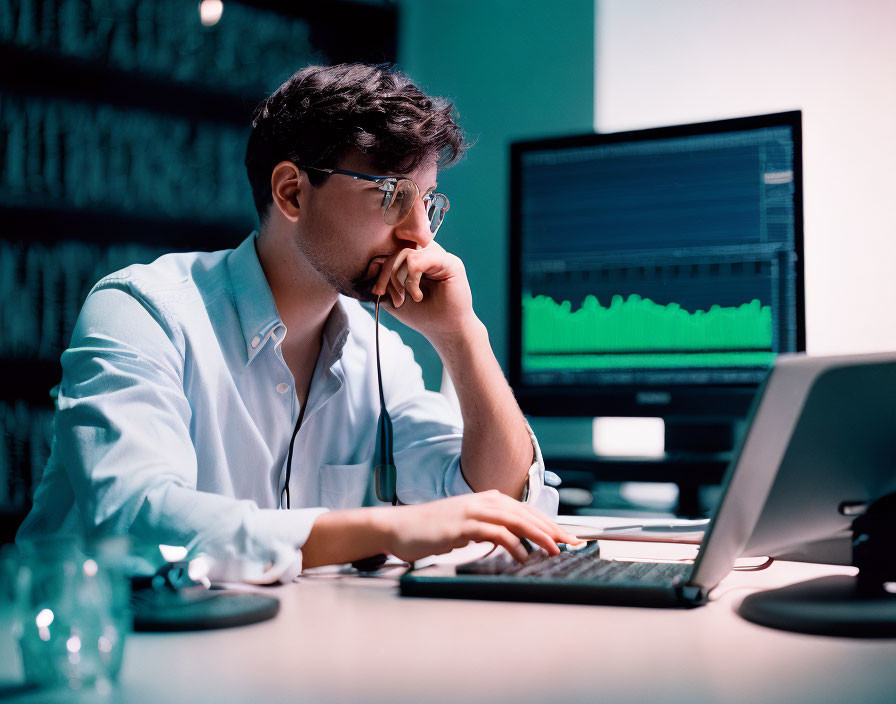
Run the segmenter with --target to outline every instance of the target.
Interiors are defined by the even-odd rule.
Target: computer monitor
[[[648,416],[697,422],[741,418],[778,352],[805,351],[802,214],[801,112],[793,112],[607,134],[593,134],[517,142],[511,145],[510,311],[510,382],[524,412],[538,416]]]

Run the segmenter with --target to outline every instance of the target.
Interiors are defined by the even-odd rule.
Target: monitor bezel
[[[583,386],[575,389],[561,386],[535,386],[522,384],[521,361],[522,308],[519,304],[522,284],[521,265],[521,160],[527,152],[560,148],[579,148],[633,141],[641,141],[742,131],[781,126],[791,127],[794,147],[794,228],[797,352],[805,351],[804,233],[803,212],[802,111],[793,111],[607,133],[591,133],[514,141],[510,146],[509,276],[508,280],[509,382],[524,413],[537,416],[654,416],[667,418],[682,417],[697,419],[741,418],[747,413],[759,383],[747,384],[694,384]]]

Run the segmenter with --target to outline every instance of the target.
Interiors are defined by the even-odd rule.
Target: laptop
[[[524,566],[513,562],[505,552],[464,566],[434,565],[409,571],[400,580],[400,593],[406,596],[651,606],[698,606],[706,602],[709,592],[727,575],[750,541],[780,467],[795,462],[793,449],[811,443],[816,456],[824,456],[826,446],[834,448],[862,441],[854,435],[855,424],[827,423],[827,433],[807,439],[801,419],[836,415],[837,398],[845,392],[841,381],[847,369],[849,379],[864,378],[866,383],[851,387],[852,395],[881,396],[859,406],[878,408],[883,397],[892,398],[892,386],[885,382],[896,378],[896,353],[816,357],[799,354],[779,355],[756,395],[747,419],[747,429],[735,451],[723,482],[723,492],[693,564],[601,559],[599,541],[590,541],[583,549],[549,557],[542,552],[533,555]],[[809,479],[807,466],[801,476]],[[798,500],[807,501],[804,491]]]

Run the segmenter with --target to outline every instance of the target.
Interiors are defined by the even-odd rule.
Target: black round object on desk
[[[738,609],[740,615],[751,622],[777,629],[811,634],[848,637],[871,637],[896,638],[896,594],[891,594],[882,588],[874,595],[858,589],[858,580],[855,576],[833,575],[791,585],[782,588],[755,593],[745,598]]]
[[[140,590],[133,593],[131,602],[134,619],[133,630],[155,632],[205,630],[253,624],[273,618],[279,612],[279,599],[261,594],[210,590],[193,593],[162,593],[149,590]]]

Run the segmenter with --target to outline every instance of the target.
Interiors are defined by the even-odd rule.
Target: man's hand
[[[463,332],[471,322],[478,321],[473,311],[472,296],[463,263],[457,256],[449,253],[433,240],[425,248],[401,250],[385,261],[373,289],[374,295],[383,295],[386,309],[400,321],[424,335],[436,347],[441,339]]]
[[[454,497],[424,504],[397,507],[383,514],[387,539],[387,552],[409,562],[434,554],[441,554],[466,545],[470,542],[490,542],[501,546],[519,561],[525,561],[528,554],[520,539],[524,537],[553,556],[559,553],[558,542],[578,544],[580,540],[564,530],[542,513],[495,490]]]
[[[519,539],[526,538],[552,555],[559,554],[558,542],[578,544],[580,540],[560,527],[539,511],[506,496],[494,490],[414,505],[393,507],[389,506],[331,511],[318,516],[302,549],[304,567],[309,568],[321,565],[346,563],[381,553],[388,553],[407,561],[414,561],[430,555],[442,554],[473,542],[491,542],[504,547],[516,560],[525,561],[528,554]]]

